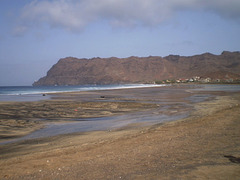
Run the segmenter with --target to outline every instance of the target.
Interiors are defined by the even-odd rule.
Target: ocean
[[[30,101],[45,100],[50,98],[52,93],[72,92],[83,91],[104,90],[117,89],[136,88],[149,87],[162,86],[166,86],[164,85],[144,84],[120,84],[116,85],[91,85],[71,86],[38,86],[40,87],[34,86],[0,86],[0,101]]]

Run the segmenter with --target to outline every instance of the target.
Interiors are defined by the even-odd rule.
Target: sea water
[[[159,86],[163,86],[165,85],[144,84],[119,84],[115,85],[92,85],[72,86],[0,86],[0,101],[33,101],[49,99],[53,93],[72,92],[82,91],[103,90],[118,89],[135,88],[150,87]]]
[[[240,91],[240,85],[238,84],[202,84],[201,83],[200,88],[196,88],[192,90],[197,91],[216,91],[231,92],[236,92]]]

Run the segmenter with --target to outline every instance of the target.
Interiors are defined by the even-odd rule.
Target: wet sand
[[[52,123],[52,124],[84,121],[88,121],[92,118],[109,117],[120,115],[127,115],[134,112],[142,112],[146,117],[146,114],[163,114],[167,115],[174,114],[179,114],[177,110],[188,111],[184,109],[190,109],[186,105],[187,100],[184,100],[192,94],[185,91],[185,88],[167,87],[162,87],[158,88],[125,89],[117,90],[94,91],[82,92],[64,93],[51,95],[52,99],[50,100],[27,102],[0,102],[0,143],[9,140],[26,135],[38,129],[44,128],[46,124]],[[134,115],[143,118],[140,114]],[[148,112],[153,110],[157,112]]]
[[[45,118],[55,123],[69,121],[73,118],[85,116],[90,117],[107,116],[115,114],[126,114],[134,111],[150,113],[157,109],[160,114],[165,113],[171,115],[189,111],[189,117],[175,121],[146,126],[140,126],[136,123],[109,131],[97,131],[68,134],[38,139],[32,139],[0,146],[0,179],[7,179],[240,179],[240,121],[240,93],[212,92],[194,92],[191,87],[182,86],[178,87],[167,87],[163,89],[155,88],[146,88],[135,90],[120,90],[74,93],[58,95],[51,101],[25,103],[26,109],[23,104],[13,103],[2,103],[1,107],[11,106],[3,117],[10,122],[1,123],[2,128],[2,136],[9,130],[12,134],[11,129],[25,129],[14,133],[20,136],[26,130],[25,134],[36,128],[44,126],[44,121],[38,121]],[[75,108],[84,109],[85,114],[76,114]],[[10,111],[9,109],[17,109],[23,107],[17,116],[15,111]],[[42,109],[44,104],[48,105],[45,109],[45,116]],[[198,102],[204,99],[208,96],[208,101]],[[30,112],[24,113],[28,108],[32,108]],[[71,111],[66,112],[67,106]],[[17,122],[17,118],[23,122]],[[49,107],[54,110],[48,111]],[[9,135],[9,139],[14,138]]]

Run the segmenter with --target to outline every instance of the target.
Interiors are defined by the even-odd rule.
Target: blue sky
[[[34,81],[45,75],[52,65],[56,63],[61,58],[71,56],[79,58],[106,57],[121,57],[138,56],[143,57],[151,55],[164,57],[170,54],[175,54],[187,56],[209,52],[215,54],[221,54],[223,50],[232,51],[240,51],[240,0],[122,0],[38,0],[0,0],[0,86],[15,85],[31,85]]]

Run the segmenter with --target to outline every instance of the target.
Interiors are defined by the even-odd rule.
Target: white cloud
[[[205,0],[206,6],[205,8],[211,11],[215,12],[221,16],[229,18],[238,19],[239,21],[240,17],[240,1],[238,0],[211,0],[209,1]]]
[[[121,26],[125,27],[138,25],[151,26],[157,25],[170,18],[178,12],[186,10],[207,10],[218,14],[223,17],[240,19],[240,0],[43,0],[39,1],[35,0],[23,8],[20,17],[20,26],[18,27],[18,31],[24,30],[28,27],[45,23],[52,27],[58,27],[73,31],[80,31],[90,23],[100,20],[106,21],[113,26]]]
[[[22,25],[18,26],[14,28],[12,33],[13,33],[14,36],[21,36],[27,31],[27,27],[25,26],[20,26]]]

